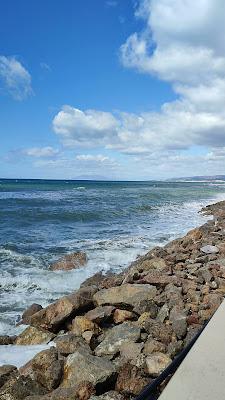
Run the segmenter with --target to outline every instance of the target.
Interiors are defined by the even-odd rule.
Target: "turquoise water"
[[[30,303],[37,302],[44,306],[58,297],[77,288],[84,279],[98,271],[119,271],[129,264],[138,254],[142,254],[155,245],[162,244],[183,234],[190,229],[204,222],[207,218],[197,213],[201,207],[211,202],[225,198],[225,184],[150,182],[111,182],[16,180],[0,180],[0,222],[1,226],[0,245],[0,334],[16,332],[15,324],[21,313]],[[86,251],[89,260],[87,267],[75,271],[65,272],[49,272],[49,264],[65,254],[77,250]]]

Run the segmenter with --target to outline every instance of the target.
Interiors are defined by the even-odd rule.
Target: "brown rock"
[[[78,336],[83,334],[86,331],[94,331],[92,332],[96,334],[100,333],[100,329],[98,325],[88,319],[84,316],[77,316],[73,321],[71,330],[74,334]]]
[[[133,312],[126,310],[116,309],[114,312],[113,319],[116,324],[121,323],[127,320],[131,320],[135,318],[135,314]]]
[[[128,363],[123,366],[119,372],[118,377],[116,383],[116,390],[125,394],[126,395],[138,395],[142,390],[149,382],[149,378],[145,377],[143,373],[140,369],[135,366],[130,365],[130,363]]]
[[[46,390],[40,385],[29,377],[22,376],[18,376],[13,374],[12,375],[6,382],[2,387],[0,390],[0,400],[23,400],[29,396],[34,395],[42,395],[46,393]]]
[[[93,386],[90,382],[81,382],[80,384],[70,388],[60,388],[60,387],[56,389],[52,392],[44,396],[30,396],[25,399],[30,400],[82,400],[88,400],[94,393],[95,395],[95,390]]]
[[[143,327],[147,333],[148,333],[152,336],[151,337],[165,344],[169,344],[172,339],[173,333],[172,327],[169,325],[164,324],[166,323],[160,323],[162,322],[149,318],[151,319],[147,319],[143,325]]]
[[[82,310],[86,309],[92,305],[93,300],[93,296],[96,292],[98,288],[90,286],[82,288],[76,291],[70,295],[62,297],[62,298],[51,304],[44,309],[36,313],[32,316],[30,322],[32,326],[35,326],[52,331],[60,330],[60,328],[65,321],[71,316]]]
[[[89,286],[95,286],[99,288],[100,286],[100,285],[105,278],[105,276],[101,273],[103,272],[99,272],[86,279],[80,286],[81,288]]]
[[[90,400],[124,400],[124,398],[121,394],[117,392],[112,390],[113,391],[106,392],[101,395],[97,396],[92,396],[91,395]]]
[[[5,345],[14,344],[17,337],[18,336],[16,336],[0,335],[0,345]]]
[[[34,314],[42,309],[42,306],[38,304],[34,303],[26,309],[22,315],[22,316],[21,320],[19,324],[30,324],[30,317]]]
[[[137,301],[133,310],[136,313],[140,315],[146,312],[149,312],[151,316],[151,318],[155,318],[157,316],[158,310],[157,304],[156,304],[154,300],[139,300],[141,301]]]
[[[141,283],[146,283],[154,285],[161,287],[165,287],[167,285],[171,283],[176,284],[178,283],[178,280],[176,276],[171,276],[157,270],[153,270],[150,272],[141,279],[138,281]]]
[[[67,355],[73,353],[78,350],[78,349],[83,348],[87,351],[91,352],[90,348],[86,342],[83,338],[75,335],[75,334],[70,333],[60,336],[59,336],[55,339],[56,347],[59,352],[64,355]]]
[[[31,345],[49,343],[55,336],[54,334],[48,331],[34,327],[29,326],[19,335],[17,337],[15,344],[20,345]]]
[[[166,351],[166,345],[150,337],[149,338],[146,342],[144,346],[144,350],[143,351],[145,355],[147,355],[158,352],[163,353],[167,352]]]
[[[150,355],[146,358],[146,363],[148,372],[151,376],[156,377],[170,364],[172,360],[171,359],[168,355],[158,352],[160,353],[154,353]]]
[[[66,255],[56,262],[51,265],[50,268],[53,271],[62,270],[66,271],[79,268],[82,266],[86,265],[87,261],[87,257],[85,253],[83,252],[76,252]]]
[[[19,370],[20,374],[25,376],[29,376],[41,385],[48,390],[55,389],[59,384],[62,376],[62,372],[63,368],[62,361],[58,357],[58,353],[55,348],[51,347],[50,349],[42,351],[35,356],[35,357]]]
[[[142,344],[144,343],[126,342],[122,344],[120,348],[120,354],[123,359],[136,361],[137,357],[138,358],[142,351],[144,345]]]
[[[97,307],[92,310],[88,311],[85,315],[85,317],[89,320],[98,324],[99,324],[104,321],[105,321],[111,317],[115,309],[115,307],[111,306],[100,306],[98,307]]]
[[[0,387],[2,387],[9,378],[13,372],[17,371],[17,368],[15,366],[11,365],[2,365],[4,366],[0,366]]]
[[[176,334],[176,336],[180,339],[185,336],[187,330],[187,326],[186,317],[187,317],[186,312],[184,309],[180,309],[180,307],[178,306],[174,306],[170,313],[170,321],[172,322],[172,326],[173,330]]]

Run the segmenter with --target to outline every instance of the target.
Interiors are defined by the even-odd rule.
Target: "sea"
[[[46,306],[56,299],[77,289],[85,279],[100,271],[104,273],[111,271],[118,272],[122,270],[139,255],[143,254],[155,246],[162,245],[175,238],[182,236],[189,230],[204,223],[209,218],[199,213],[202,207],[213,202],[225,199],[225,183],[195,182],[169,182],[165,181],[135,182],[44,180],[14,180],[0,179],[0,335],[6,334],[10,335],[17,334],[23,327],[16,326],[23,311],[34,302]],[[50,264],[66,254],[79,250],[85,251],[89,260],[86,266],[77,270],[64,272],[60,271],[54,272],[49,269]]]

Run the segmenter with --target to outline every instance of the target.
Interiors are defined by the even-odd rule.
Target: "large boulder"
[[[106,355],[112,355],[118,353],[120,350],[121,346],[123,343],[132,341],[135,342],[139,340],[140,336],[140,332],[141,332],[139,327],[133,324],[128,322],[125,322],[121,324],[110,329],[106,332],[104,340],[97,346],[95,350],[95,354],[99,356]]]
[[[47,392],[46,391],[41,385],[33,380],[28,376],[27,377],[23,376],[19,376],[12,374],[12,375],[6,382],[2,387],[0,390],[0,400],[23,400],[29,396],[39,395],[43,395]]]
[[[87,264],[87,257],[85,253],[83,252],[75,252],[67,255],[66,255],[56,262],[51,265],[50,268],[53,271],[62,270],[66,271],[79,268]]]
[[[61,336],[59,336],[55,339],[56,347],[59,352],[64,355],[67,355],[76,352],[78,349],[83,348],[87,351],[91,353],[91,349],[87,343],[83,338],[76,335],[72,333],[68,333],[70,334],[65,334]]]
[[[91,286],[82,288],[67,296],[61,298],[55,302],[31,316],[30,323],[33,326],[35,326],[52,331],[57,331],[68,318],[76,315],[79,311],[87,309],[92,305],[93,301],[93,295],[96,293],[97,289],[95,286]]]
[[[34,327],[29,326],[19,335],[17,337],[15,344],[20,345],[28,345],[45,344],[49,343],[55,336],[54,334],[48,331]]]
[[[76,385],[84,381],[91,382],[94,386],[109,383],[115,379],[116,375],[116,371],[115,367],[112,362],[105,358],[101,357],[97,357],[92,355],[88,352],[82,349],[79,349],[74,353],[68,356],[65,364],[64,369],[63,378],[61,386],[64,387],[71,387]]]
[[[19,324],[29,324],[30,322],[30,317],[34,314],[42,309],[42,306],[38,304],[34,303],[26,309],[22,315],[21,322],[20,320]]]
[[[16,339],[16,336],[0,335],[0,345],[5,345],[14,344]]]
[[[0,366],[0,387],[2,387],[9,378],[13,372],[14,372],[18,369],[15,366],[11,365],[2,365],[4,366]]]
[[[111,317],[115,309],[115,307],[113,306],[100,306],[88,311],[85,315],[85,317],[91,321],[96,323],[98,324],[107,320]]]
[[[25,376],[29,376],[49,391],[58,387],[62,376],[63,366],[63,362],[59,359],[57,350],[52,347],[49,349],[43,351],[39,353],[30,361],[24,366],[20,368],[20,374]]]
[[[100,329],[97,324],[91,321],[84,316],[77,316],[72,322],[72,324],[71,331],[78,336],[83,334],[86,331],[91,331],[96,334],[100,333]]]
[[[101,290],[96,293],[93,297],[94,302],[99,306],[108,304],[115,305],[126,305],[134,307],[139,301],[144,300],[149,300],[153,299],[156,295],[157,291],[156,287],[151,285],[145,284],[126,284],[119,286]]]
[[[80,384],[70,388],[60,388],[60,387],[49,393],[43,396],[30,396],[25,399],[27,400],[88,400],[91,396],[95,394],[95,390],[93,386],[90,382],[82,382]]]

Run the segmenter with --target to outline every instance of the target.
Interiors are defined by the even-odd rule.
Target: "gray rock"
[[[92,310],[88,311],[85,315],[85,317],[91,321],[96,323],[98,324],[106,320],[111,317],[115,309],[115,307],[113,306],[99,306]]]
[[[64,368],[64,372],[61,387],[72,387],[84,381],[90,382],[94,385],[102,384],[110,381],[114,379],[116,375],[116,371],[115,367],[112,362],[107,359],[103,357],[97,357],[90,354],[84,350],[81,349],[68,356]]]
[[[58,336],[55,340],[57,350],[58,350],[61,354],[66,355],[73,353],[79,349],[82,348],[91,353],[91,350],[89,346],[85,340],[81,337],[76,336],[75,334],[70,333],[60,336]]]
[[[180,339],[185,336],[185,335],[187,331],[187,325],[186,318],[187,318],[185,310],[181,309],[177,306],[174,306],[170,313],[170,321],[172,322],[172,326],[173,330],[176,334],[179,339]]]
[[[24,400],[26,397],[34,395],[43,395],[47,392],[46,391],[41,385],[34,381],[29,377],[22,376],[12,375],[2,387],[0,390],[0,400]]]
[[[146,360],[146,364],[148,372],[151,376],[156,377],[171,363],[171,359],[168,355],[158,352],[160,353],[154,353],[147,357]]]
[[[95,354],[99,356],[106,355],[111,355],[115,354],[119,352],[122,344],[126,342],[130,342],[131,341],[136,342],[140,337],[140,328],[129,322],[125,322],[120,325],[116,326],[111,329],[109,329],[106,333],[104,340],[99,344],[95,350]]]
[[[200,251],[206,254],[215,254],[219,252],[219,248],[216,246],[211,245],[207,245],[202,247],[201,247]]]

